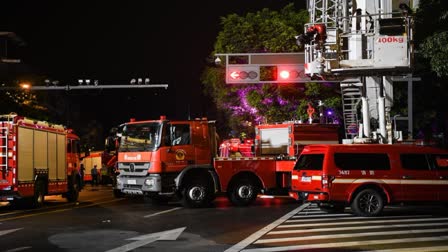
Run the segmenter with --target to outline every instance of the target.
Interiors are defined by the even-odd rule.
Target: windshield
[[[299,158],[295,165],[294,170],[322,170],[324,157],[324,154],[308,154],[304,155],[302,154]]]
[[[122,132],[119,150],[121,152],[148,151],[152,151],[158,148],[160,145],[161,123],[142,123],[140,124],[131,124],[125,125]]]

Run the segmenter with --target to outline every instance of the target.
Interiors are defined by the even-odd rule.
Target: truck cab
[[[217,149],[216,144],[214,122],[210,122],[205,118],[181,121],[170,121],[163,116],[158,120],[137,121],[133,120],[123,125],[118,152],[118,168],[120,173],[117,179],[117,184],[114,190],[116,195],[129,194],[143,195],[148,198],[154,200],[164,199],[175,195],[179,190],[181,186],[180,182],[188,170],[202,166],[211,167],[212,158],[216,155]]]

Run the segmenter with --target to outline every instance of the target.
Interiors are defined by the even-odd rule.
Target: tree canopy
[[[336,95],[334,91],[334,85],[330,84],[325,85],[313,83],[301,84],[246,84],[229,85],[225,83],[225,67],[207,66],[202,76],[205,93],[213,98],[221,118],[221,124],[227,122],[226,126],[220,129],[221,133],[225,131],[233,131],[238,133],[253,134],[252,124],[281,122],[289,120],[308,120],[306,110],[310,102],[315,108],[320,100],[329,108],[340,107],[340,95]],[[236,14],[231,14],[221,19],[222,29],[216,40],[212,54],[219,53],[265,53],[296,52],[300,50],[295,41],[295,36],[302,33],[304,25],[309,19],[307,10],[296,10],[293,4],[289,4],[279,11],[264,9],[255,13],[247,13],[244,17]]]

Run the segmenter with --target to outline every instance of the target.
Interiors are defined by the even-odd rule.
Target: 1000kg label
[[[404,42],[404,38],[402,37],[398,37],[393,36],[389,37],[382,37],[378,38],[377,42],[380,43],[402,43]]]

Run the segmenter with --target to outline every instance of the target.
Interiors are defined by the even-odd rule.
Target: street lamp
[[[23,89],[28,90],[31,88],[31,84],[29,83],[25,83],[27,82],[23,83],[20,83],[20,87]]]

